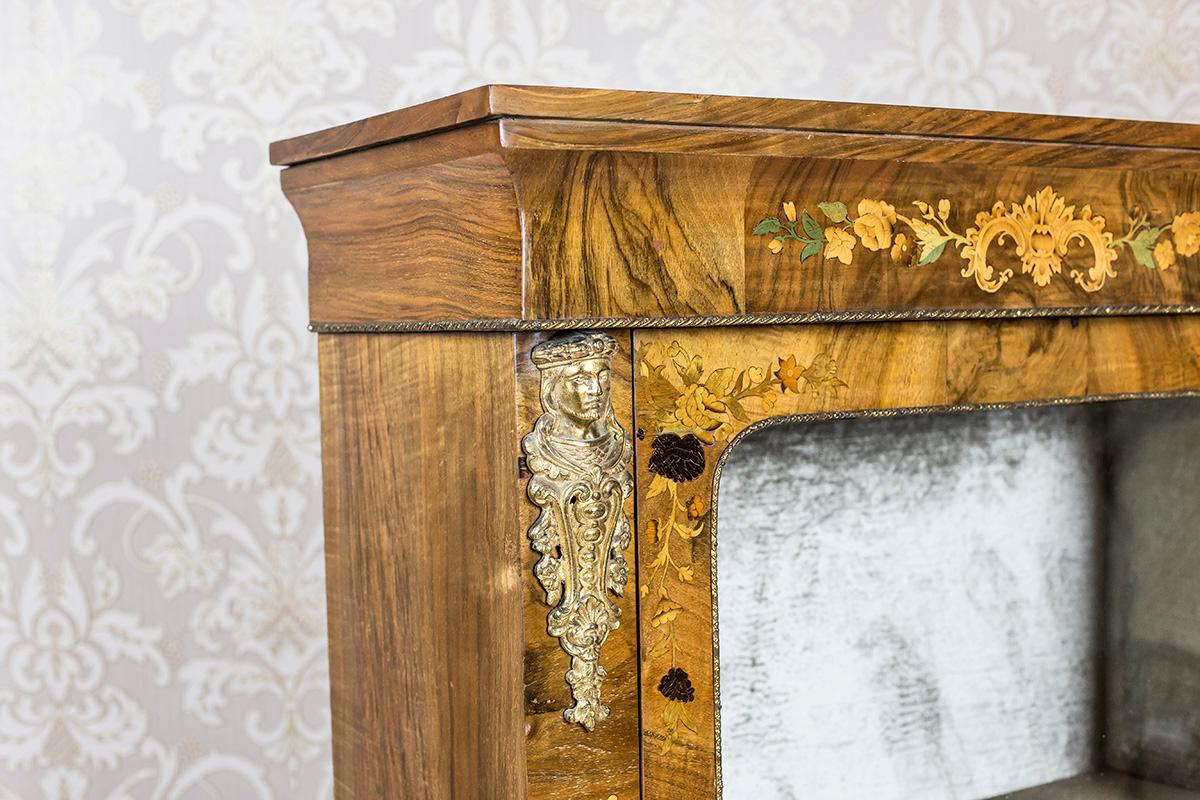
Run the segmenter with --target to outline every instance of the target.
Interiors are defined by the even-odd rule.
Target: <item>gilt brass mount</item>
[[[541,415],[522,443],[531,475],[527,494],[542,511],[528,532],[533,549],[542,555],[533,570],[551,607],[546,628],[572,658],[565,676],[576,704],[564,711],[564,718],[590,731],[611,712],[601,701],[601,687],[606,674],[600,661],[601,649],[610,632],[620,626],[620,609],[608,594],[622,596],[629,572],[624,553],[632,538],[623,506],[633,491],[633,480],[627,466],[632,456],[632,442],[615,418],[610,398],[610,368],[618,343],[606,333],[576,332],[544,342],[533,349],[531,358],[540,371]]]

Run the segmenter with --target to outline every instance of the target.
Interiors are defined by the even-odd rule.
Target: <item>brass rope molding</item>
[[[677,317],[586,317],[551,319],[487,319],[379,322],[311,322],[308,330],[321,334],[360,333],[481,332],[560,331],[579,329],[618,329],[631,328],[654,329],[869,322],[884,322],[1081,317],[1170,315],[1200,314],[1200,304],[1117,304],[1119,305],[1009,308],[888,309],[858,311],[828,311],[769,313],[750,313]]]

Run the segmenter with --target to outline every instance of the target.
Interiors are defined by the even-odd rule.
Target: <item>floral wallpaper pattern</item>
[[[268,141],[494,80],[946,104],[1200,121],[1200,3],[1193,0],[836,1],[653,0],[5,0],[0,34],[0,482],[0,798],[329,798],[331,793],[314,337],[305,331],[304,242],[265,156]]]

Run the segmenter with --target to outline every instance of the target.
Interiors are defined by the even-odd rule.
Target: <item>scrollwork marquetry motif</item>
[[[962,277],[974,279],[978,288],[990,294],[999,291],[1014,275],[1013,268],[1000,268],[988,256],[1010,245],[1023,273],[1030,275],[1036,287],[1046,287],[1073,256],[1079,264],[1067,272],[1071,280],[1088,293],[1099,292],[1117,273],[1114,266],[1123,248],[1128,248],[1135,261],[1148,269],[1164,271],[1174,268],[1179,257],[1200,253],[1200,211],[1181,212],[1160,226],[1153,224],[1143,211],[1132,212],[1127,231],[1119,237],[1106,227],[1107,221],[1087,204],[1078,209],[1048,185],[1017,203],[995,202],[990,211],[977,212],[973,224],[961,234],[951,226],[951,202],[946,197],[933,204],[918,199],[912,203],[917,213],[907,216],[887,201],[865,198],[859,201],[853,213],[841,200],[817,203],[824,224],[806,209],[798,213],[794,201],[783,202],[781,215],[763,218],[753,229],[755,235],[771,236],[767,249],[778,256],[794,240],[801,248],[801,262],[818,254],[850,266],[857,246],[869,251],[887,251],[892,261],[903,266],[923,267],[938,261],[948,249],[957,249],[963,262]]]
[[[542,414],[522,443],[531,474],[527,494],[542,511],[528,532],[534,550],[542,555],[533,570],[550,606],[546,629],[572,658],[566,676],[575,704],[564,711],[564,719],[591,731],[611,713],[601,698],[605,670],[601,663],[601,650],[610,632],[620,626],[620,609],[609,595],[622,595],[629,575],[624,553],[632,540],[623,505],[633,492],[633,478],[628,468],[633,452],[631,439],[618,423],[611,404],[610,385],[611,361],[618,345],[610,335],[596,332],[572,333],[537,345],[532,352],[532,360],[539,370]]]

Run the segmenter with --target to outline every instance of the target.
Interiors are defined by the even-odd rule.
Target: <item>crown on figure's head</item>
[[[531,354],[532,361],[540,369],[564,365],[580,361],[599,358],[610,359],[617,349],[617,341],[607,334],[599,332],[574,332],[544,342],[534,347]]]

